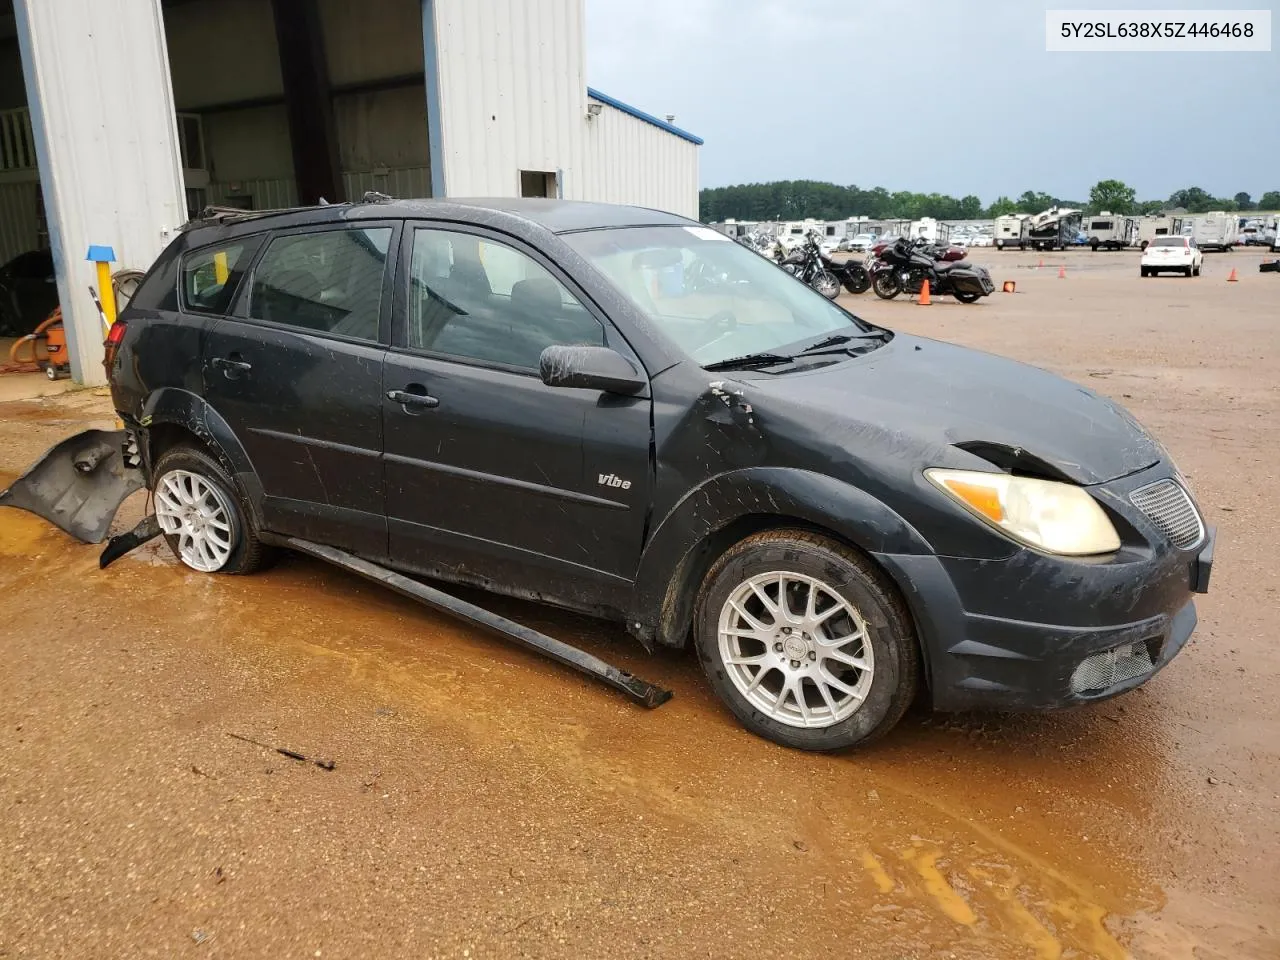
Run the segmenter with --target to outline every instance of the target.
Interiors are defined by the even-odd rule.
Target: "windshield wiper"
[[[885,331],[867,331],[856,335],[836,334],[823,339],[802,349],[798,355],[808,355],[857,340],[882,339],[885,335]]]
[[[794,361],[794,356],[765,352],[740,356],[704,365],[703,369],[710,371],[753,368]]]

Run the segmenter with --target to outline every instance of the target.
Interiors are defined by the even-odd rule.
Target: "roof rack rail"
[[[323,199],[316,205],[254,210],[247,210],[236,207],[206,205],[199,214],[180,227],[179,231],[201,226],[216,224],[232,224],[277,215],[316,209],[329,206],[347,206],[356,203],[378,203],[392,201],[394,197],[375,191],[366,191],[358,201],[346,201],[331,203]]]

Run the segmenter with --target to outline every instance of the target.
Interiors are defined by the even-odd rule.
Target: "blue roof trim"
[[[587,93],[590,98],[597,100],[632,116],[684,139],[696,145],[703,145],[704,141],[700,138],[686,131],[605,94],[588,86]]]

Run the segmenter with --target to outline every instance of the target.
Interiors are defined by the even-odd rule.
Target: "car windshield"
[[[565,241],[601,271],[665,335],[702,366],[752,354],[786,352],[785,347],[801,347],[839,331],[854,336],[873,329],[769,261],[708,227],[661,226],[592,230],[562,236]]]

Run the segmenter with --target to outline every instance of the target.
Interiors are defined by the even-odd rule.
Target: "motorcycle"
[[[892,299],[905,291],[912,296],[918,294],[927,278],[932,295],[953,295],[961,303],[971,303],[994,292],[995,287],[986,268],[977,265],[934,259],[928,251],[932,245],[927,241],[910,241],[900,239],[890,246],[885,248],[871,268],[872,288],[881,299]]]
[[[936,244],[929,241],[921,240],[916,242],[922,244],[922,250],[938,261],[955,262],[965,259],[968,252],[962,247],[954,245]],[[872,247],[870,253],[874,258],[879,258],[884,250],[891,248],[896,240],[879,243]]]
[[[845,290],[852,294],[862,294],[871,287],[871,280],[869,272],[863,262],[851,259],[843,262],[837,262],[819,253],[824,268],[838,279]]]
[[[833,300],[838,296],[841,288],[842,278],[828,268],[827,264],[835,265],[822,255],[815,237],[810,235],[802,245],[780,261],[780,266],[827,298]]]

